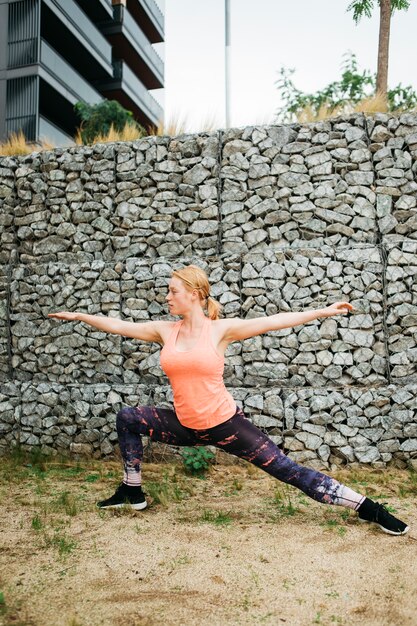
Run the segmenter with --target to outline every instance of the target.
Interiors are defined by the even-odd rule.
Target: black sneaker
[[[385,533],[393,535],[404,535],[409,531],[409,527],[403,522],[392,515],[383,504],[377,503],[367,498],[363,502],[358,509],[359,521],[364,522],[372,522],[377,524]]]
[[[118,487],[114,495],[107,499],[97,503],[98,508],[116,508],[121,507],[124,505],[129,505],[136,510],[141,510],[147,507],[144,491],[143,493],[141,486],[128,486],[122,482]]]

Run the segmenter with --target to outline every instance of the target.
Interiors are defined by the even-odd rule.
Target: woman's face
[[[168,292],[166,299],[169,309],[169,313],[173,315],[182,315],[185,311],[189,311],[193,305],[193,292],[187,290],[182,280],[176,277],[171,277],[168,288]]]

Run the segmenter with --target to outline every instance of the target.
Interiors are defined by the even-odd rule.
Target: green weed
[[[250,598],[248,593],[245,593],[242,600],[239,604],[244,611],[249,611],[251,605]]]
[[[329,530],[333,530],[337,532],[340,536],[344,536],[345,535],[347,531],[346,527],[340,525],[340,524],[339,520],[333,519],[329,519],[325,520],[324,525],[327,526]]]
[[[54,504],[55,504],[54,508],[59,511],[63,509],[67,515],[72,517],[77,515],[78,511],[75,496],[68,491],[64,491],[59,495]]]
[[[45,547],[52,547],[57,549],[60,556],[66,556],[74,550],[76,546],[76,542],[68,537],[63,533],[61,533],[60,529],[55,529],[54,534],[50,535],[45,532],[44,535],[44,543]]]
[[[295,515],[299,511],[298,507],[294,505],[288,487],[283,490],[280,486],[276,486],[274,492],[272,499],[272,503],[276,512],[278,511],[279,517],[284,516],[291,516]]]
[[[295,586],[296,584],[296,583],[295,579],[290,580],[290,579],[285,578],[282,584],[285,590],[290,590],[290,588]]]
[[[64,555],[68,554],[73,551],[76,545],[76,542],[64,536],[55,536],[53,543],[58,549],[60,555]]]
[[[350,509],[346,508],[344,508],[338,512],[341,518],[343,521],[347,521],[349,519],[350,515]]]
[[[69,618],[71,619],[67,622],[67,626],[82,626],[81,622],[79,622],[74,616],[73,618]]]
[[[180,501],[187,497],[188,493],[177,484],[175,480],[170,480],[166,473],[161,481],[148,481],[146,484],[146,492],[151,496],[154,503],[166,506],[172,501]]]
[[[0,615],[2,615],[5,613],[6,609],[6,604],[3,592],[0,592]]]
[[[227,488],[224,494],[225,496],[238,495],[241,490],[242,490],[243,486],[242,482],[238,479],[234,478],[231,485]]]
[[[32,529],[36,530],[37,531],[41,530],[43,528],[43,524],[39,516],[37,515],[36,514],[34,518],[33,516],[31,523]]]
[[[90,474],[85,477],[85,481],[89,483],[93,483],[99,480],[100,478],[101,477],[97,474]]]
[[[187,554],[183,553],[176,558],[171,560],[170,563],[170,568],[172,572],[175,569],[180,565],[190,564],[192,562],[190,558]]]
[[[203,446],[196,447],[184,447],[180,453],[183,459],[184,466],[189,473],[194,474],[204,474],[209,468],[209,461],[213,460],[215,456],[210,450]]]
[[[232,524],[232,518],[229,512],[216,511],[216,512],[209,510],[204,510],[202,516],[202,521],[206,522],[213,523],[218,526],[223,526]]]

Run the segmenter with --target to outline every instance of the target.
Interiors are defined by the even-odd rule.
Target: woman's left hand
[[[336,302],[322,310],[320,317],[328,317],[340,314],[347,313],[354,311],[354,307],[350,303],[342,301],[343,302]]]

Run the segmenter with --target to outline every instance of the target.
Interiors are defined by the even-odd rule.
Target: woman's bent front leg
[[[124,471],[123,483],[130,486],[141,485],[141,466],[143,455],[142,435],[148,435],[153,441],[157,441],[172,445],[183,446],[192,446],[196,442],[192,431],[181,425],[174,410],[150,406],[124,407],[117,413],[116,424],[120,449],[123,461]]]
[[[319,502],[343,506],[356,510],[365,498],[329,476],[310,468],[299,465],[283,453],[271,439],[244,416],[243,412],[239,409],[235,416],[226,422],[210,430],[212,443],[228,452],[246,460],[252,463],[279,480],[292,485],[303,491],[308,496]]]

